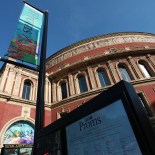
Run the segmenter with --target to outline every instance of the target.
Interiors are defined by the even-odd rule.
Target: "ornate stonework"
[[[65,50],[61,52],[56,56],[48,60],[46,65],[46,69],[48,69],[53,66],[65,60],[74,56],[94,49],[103,47],[116,45],[120,44],[131,43],[155,43],[155,36],[151,35],[149,36],[137,34],[135,35],[126,35],[116,36],[104,38],[105,37],[98,39],[100,40],[91,41],[91,42],[76,46],[70,49],[65,51]],[[109,50],[113,52],[117,50],[116,49],[112,48]],[[124,48],[127,50],[130,50],[129,47]],[[148,48],[150,47],[146,46],[144,46]]]

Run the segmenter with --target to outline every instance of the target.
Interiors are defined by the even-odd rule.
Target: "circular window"
[[[7,130],[4,135],[3,144],[33,144],[34,136],[34,129],[33,125],[30,124],[30,123],[22,121],[18,122],[16,122],[11,125]]]

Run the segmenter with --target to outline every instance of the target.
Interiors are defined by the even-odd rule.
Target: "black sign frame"
[[[155,135],[152,127],[148,117],[146,114],[144,109],[135,90],[132,85],[127,82],[123,81],[122,81],[108,89],[78,108],[74,110],[60,119],[51,124],[40,131],[37,138],[38,150],[38,154],[43,155],[41,154],[47,153],[46,152],[50,154],[51,149],[54,151],[55,149],[55,154],[52,151],[52,155],[58,155],[57,154],[59,149],[59,155],[66,155],[68,154],[67,147],[66,132],[65,127],[85,117],[90,114],[111,104],[118,100],[121,100],[122,102],[130,123],[134,132],[134,134],[136,138],[141,151],[143,155],[155,155],[155,149],[153,145],[155,142]],[[46,138],[47,139],[51,136],[50,135],[55,133],[60,130],[60,134],[59,143],[56,139],[56,144],[55,142],[54,146],[59,146],[53,150],[53,145],[47,140],[47,143],[44,143]]]

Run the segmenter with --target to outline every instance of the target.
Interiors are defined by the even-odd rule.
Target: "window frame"
[[[67,98],[68,96],[67,83],[65,82],[61,82],[60,85],[61,97],[62,100]],[[65,94],[63,92],[62,85],[65,85],[65,92],[66,90],[65,95],[66,96],[62,95]]]
[[[153,111],[152,112],[150,105],[149,107],[149,103],[143,91],[139,92],[137,94],[141,102],[142,106],[143,106],[146,113],[148,117],[153,117],[154,116]]]
[[[56,94],[57,101],[60,101],[65,99],[69,97],[69,91],[68,80],[66,79],[60,79],[57,83],[56,91],[57,93],[56,92],[57,96]],[[61,85],[65,83],[66,85],[67,97],[65,98],[62,97],[62,92]]]
[[[22,95],[21,93],[21,98],[25,100],[31,100],[32,92],[32,88],[33,84],[31,80],[27,79],[25,80],[24,80],[23,84]],[[27,96],[27,92],[28,86],[30,88],[28,96],[28,99]],[[26,91],[24,94],[24,89],[26,89]],[[29,85],[30,86],[27,85],[28,83]]]
[[[139,60],[137,63],[139,69],[144,78],[150,78],[153,76],[153,71],[148,63],[149,62],[147,62],[144,60]],[[139,66],[142,65],[143,66],[145,70],[144,72],[144,70]],[[145,72],[146,70],[147,74],[149,75],[149,77],[145,74]]]
[[[130,70],[129,69],[126,64],[122,63],[120,63],[117,65],[119,76],[120,74],[120,78],[125,81],[130,82],[133,80],[133,77]],[[125,70],[127,74],[128,75],[126,76],[125,74],[125,76],[126,78],[128,76],[130,79],[127,78],[128,79],[124,79],[120,70],[120,68],[126,69]]]
[[[99,68],[96,70],[97,78],[98,80],[97,81],[98,81],[98,84],[100,87],[107,87],[108,86],[111,85],[110,79],[109,79],[108,73],[106,71],[104,68]],[[104,72],[104,74],[106,76],[106,80],[108,81],[108,84],[106,84],[102,86],[101,81],[99,76],[99,72]],[[105,82],[105,78],[102,76],[102,78],[104,80],[104,83],[107,83]],[[102,74],[103,75],[103,74]]]
[[[89,91],[89,89],[87,79],[85,75],[83,74],[81,74],[77,76],[78,90],[79,93],[84,93]],[[80,82],[79,84],[79,79],[80,77],[84,77],[85,81],[86,89],[85,91],[81,91]]]

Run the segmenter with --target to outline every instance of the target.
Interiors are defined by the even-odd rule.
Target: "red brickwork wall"
[[[22,116],[21,115],[22,107],[17,105],[8,104],[5,102],[0,102],[0,107],[1,105],[0,112],[0,131],[6,123],[12,119],[16,117]]]

